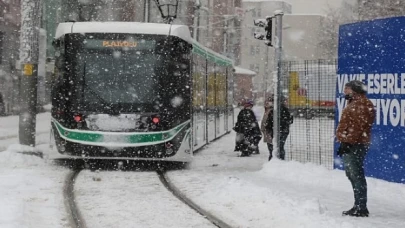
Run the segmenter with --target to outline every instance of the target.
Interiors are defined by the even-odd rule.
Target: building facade
[[[326,55],[324,49],[320,44],[322,35],[322,26],[325,16],[321,15],[290,14],[286,14],[283,18],[283,61],[293,61],[310,60],[325,59]]]
[[[0,93],[2,93],[6,113],[9,114],[18,109],[19,97],[18,92],[18,79],[19,81],[18,73],[16,69],[17,60],[19,55],[19,40],[20,22],[21,18],[20,13],[20,0],[7,1],[5,0],[0,0]]]
[[[378,18],[392,17],[397,16],[401,16],[405,15],[405,3],[404,1],[394,0],[362,0],[356,2],[358,9],[359,20],[370,20]]]
[[[253,97],[253,93],[252,89],[253,85],[253,78],[256,74],[256,73],[250,70],[238,67],[235,67],[235,71],[234,86],[235,84],[234,91],[234,100],[239,103],[243,100],[250,99],[254,98]]]

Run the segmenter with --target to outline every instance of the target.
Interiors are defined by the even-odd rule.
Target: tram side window
[[[207,79],[207,90],[208,94],[207,95],[207,105],[209,109],[214,109],[216,105],[216,101],[215,86],[216,81],[215,74],[215,64],[211,62],[208,62],[207,70],[207,74],[208,78]]]
[[[216,75],[215,92],[216,96],[215,97],[215,103],[217,107],[225,108],[226,106],[226,69],[224,66],[218,65],[217,64],[216,71]]]
[[[52,81],[52,112],[59,113],[65,113],[67,109],[68,103],[67,99],[68,90],[66,80],[64,76],[66,64],[65,53],[65,44],[63,39],[53,41],[53,45],[55,49],[55,62],[54,75]],[[59,121],[63,121],[62,117]]]
[[[196,54],[193,58],[193,102],[194,110],[204,110],[205,108],[205,101],[206,97],[205,92],[205,59],[197,55]]]
[[[228,91],[227,98],[228,102],[227,100],[228,107],[232,107],[233,103],[233,95],[234,97],[233,91],[234,87],[233,89],[234,82],[233,84],[233,69],[231,67],[227,67],[227,81],[228,85],[227,87]]]
[[[63,74],[65,66],[65,46],[63,38],[58,40],[56,40],[53,42],[53,46],[55,49],[55,60],[54,79],[58,80],[57,79]]]

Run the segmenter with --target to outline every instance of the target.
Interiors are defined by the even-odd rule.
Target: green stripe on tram
[[[193,52],[201,56],[206,57],[207,52],[203,49],[198,46],[199,45],[193,44]]]
[[[210,61],[215,62],[215,63],[220,65],[229,66],[233,65],[232,61],[231,61],[215,54],[210,51],[205,49],[201,47],[196,43],[193,43],[193,53],[194,53],[203,57],[209,60]]]
[[[126,143],[130,144],[149,143],[162,143],[178,134],[182,130],[188,125],[190,121],[187,121],[179,125],[174,128],[167,131],[160,132],[140,133],[139,132],[131,134],[126,133],[124,134],[104,132],[93,132],[77,130],[74,130],[63,127],[60,123],[53,119],[53,122],[57,128],[60,135],[67,140],[94,143]]]

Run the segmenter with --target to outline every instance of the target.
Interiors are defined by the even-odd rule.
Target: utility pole
[[[20,103],[19,126],[19,140],[21,145],[35,146],[36,121],[37,107],[37,78],[38,76],[39,42],[40,16],[40,0],[21,0],[21,24],[20,47],[20,59],[22,72],[21,76],[20,91]]]
[[[200,22],[200,13],[199,11],[201,6],[201,2],[198,0],[195,1],[194,10],[193,27],[193,37],[198,43],[198,29]]]
[[[148,23],[149,21],[150,23],[149,17],[150,19],[150,0],[144,0],[144,22]]]
[[[280,155],[280,124],[281,102],[281,72],[282,50],[282,20],[284,13],[280,10],[275,11],[276,27],[276,33],[275,52],[276,64],[277,74],[274,75],[275,86],[274,89],[274,101],[275,107],[274,105],[273,124],[273,129],[275,129],[273,135],[274,139],[274,150],[276,155]]]
[[[265,73],[263,77],[264,86],[263,91],[263,98],[266,99],[267,95],[268,82],[269,74],[269,47],[266,47],[266,51],[264,56],[265,58]]]
[[[228,57],[227,53],[228,49],[228,29],[229,25],[228,20],[231,20],[225,17],[224,25],[223,40],[223,55],[227,56]]]

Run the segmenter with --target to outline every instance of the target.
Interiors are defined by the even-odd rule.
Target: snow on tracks
[[[130,227],[134,228],[149,227],[159,228],[184,227],[215,227],[210,221],[198,214],[192,209],[176,198],[166,188],[161,182],[156,172],[110,172],[106,171],[98,172],[91,172],[86,170],[81,172],[76,181],[75,192],[76,201],[89,227]]]

